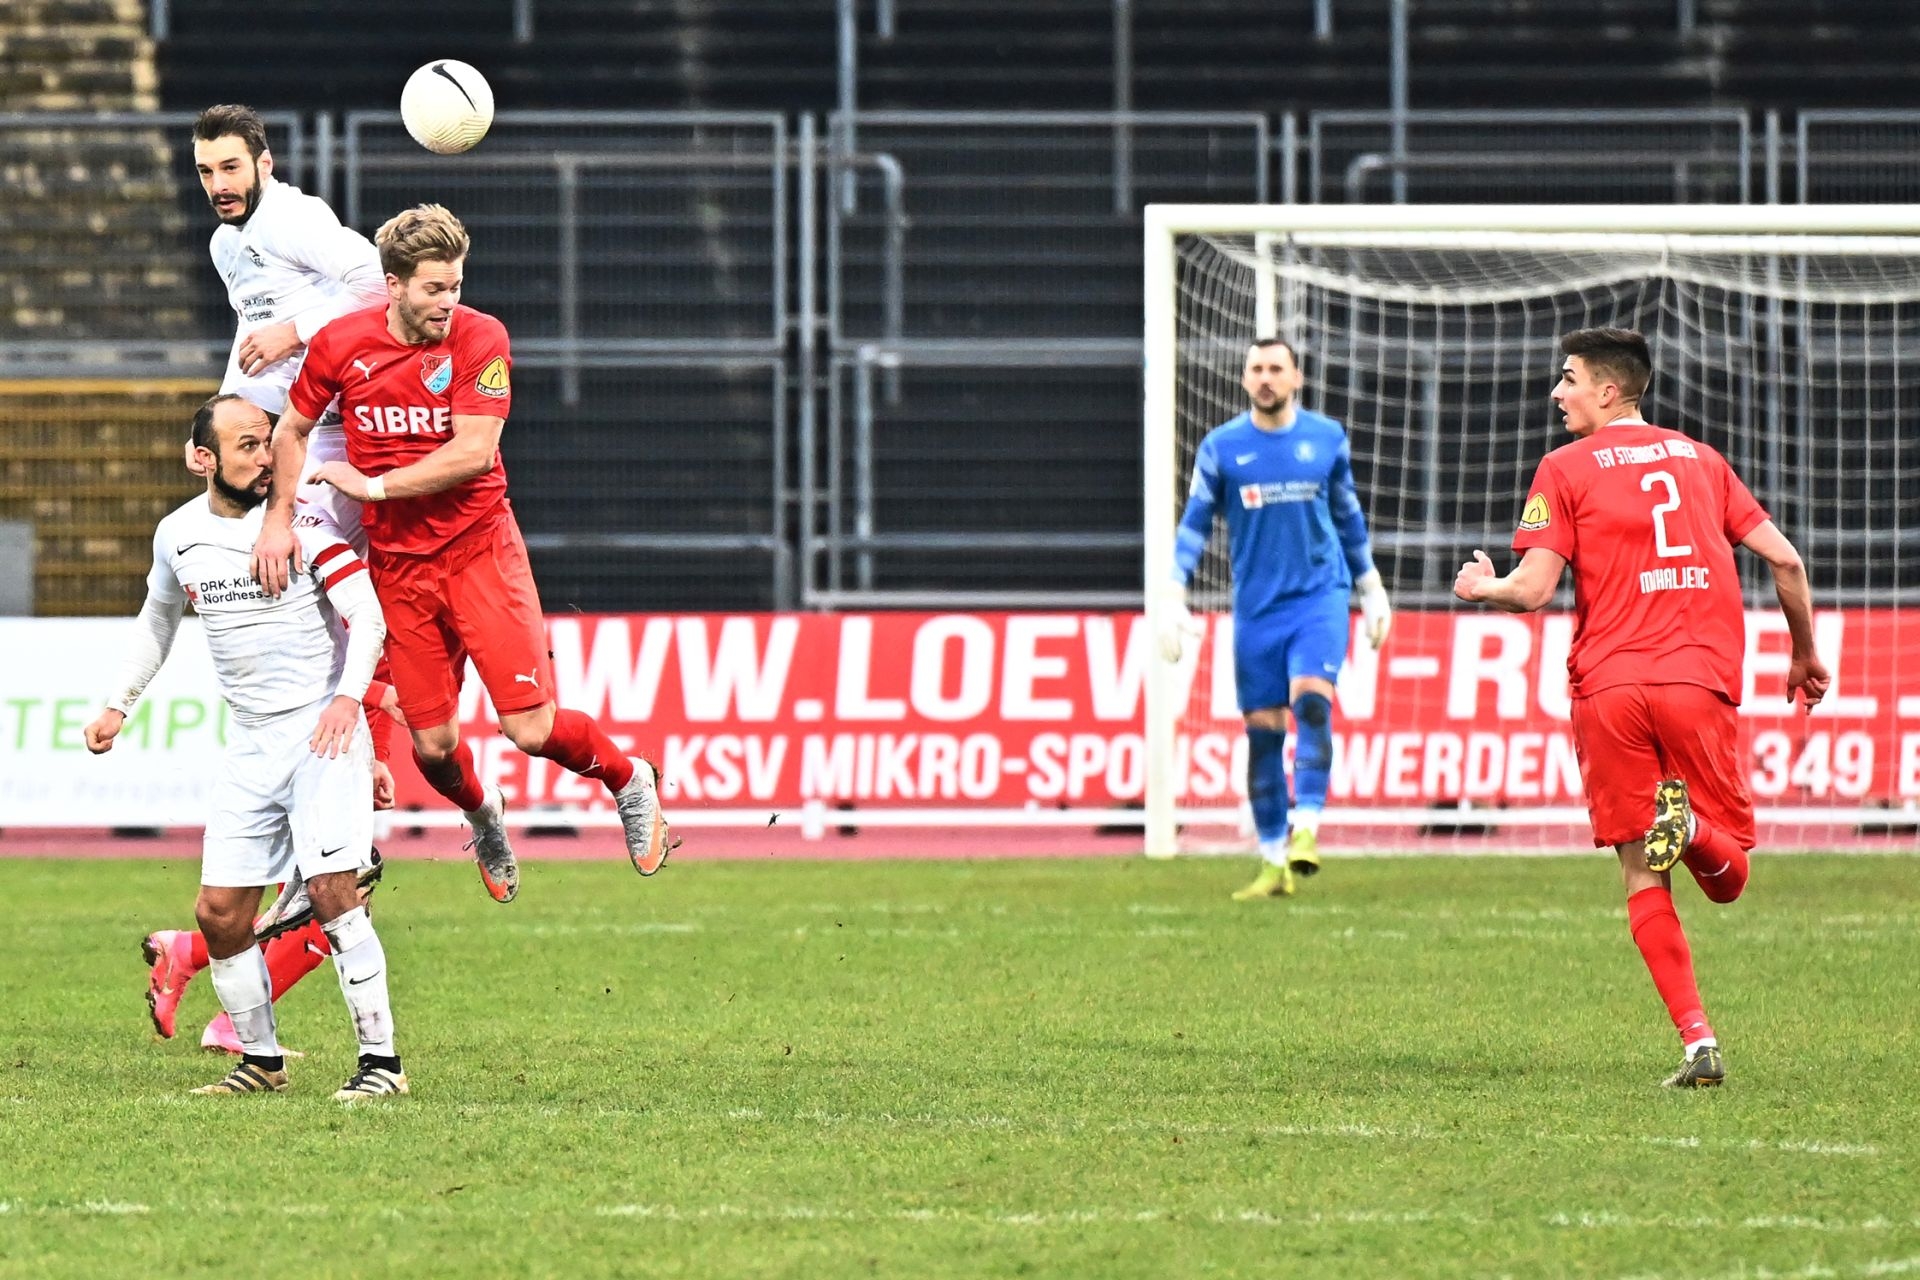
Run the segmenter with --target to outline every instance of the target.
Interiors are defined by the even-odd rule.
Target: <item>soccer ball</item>
[[[492,91],[483,76],[469,64],[452,60],[436,60],[417,69],[408,79],[401,94],[400,111],[407,130],[420,145],[437,154],[454,154],[469,150],[485,136],[492,121],[494,109]]]

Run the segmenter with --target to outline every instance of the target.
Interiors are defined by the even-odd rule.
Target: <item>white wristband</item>
[[[367,502],[380,502],[386,499],[384,477],[377,476],[368,478],[366,487],[367,491]]]

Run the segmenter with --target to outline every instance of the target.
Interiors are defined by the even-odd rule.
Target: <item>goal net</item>
[[[1511,538],[1539,458],[1568,438],[1547,397],[1560,369],[1559,336],[1581,327],[1618,324],[1646,332],[1657,363],[1645,416],[1720,448],[1807,561],[1814,586],[1820,652],[1836,676],[1830,698],[1810,716],[1792,713],[1782,695],[1788,641],[1764,564],[1739,551],[1748,615],[1744,717],[1763,848],[1912,846],[1920,799],[1920,209],[1900,208],[1153,207],[1147,216],[1146,579],[1150,603],[1171,575],[1173,535],[1199,441],[1248,406],[1239,378],[1250,338],[1274,333],[1296,344],[1307,381],[1301,401],[1346,423],[1374,552],[1397,610],[1392,636],[1378,655],[1356,633],[1335,701],[1335,765],[1322,839],[1329,848],[1574,850],[1591,846],[1567,716],[1565,662],[1572,631],[1571,574],[1544,613],[1517,617],[1455,603],[1449,588],[1460,564],[1481,547],[1506,571]],[[1245,751],[1232,679],[1230,588],[1223,531],[1217,531],[1190,589],[1207,634],[1179,666],[1149,664],[1146,821],[1148,853],[1252,847],[1243,814]]]

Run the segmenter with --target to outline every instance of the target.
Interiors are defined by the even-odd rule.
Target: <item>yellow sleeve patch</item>
[[[1531,496],[1524,509],[1518,526],[1521,531],[1535,531],[1546,528],[1550,523],[1551,515],[1548,503],[1544,495],[1537,493]]]
[[[504,357],[496,356],[483,369],[476,380],[475,389],[481,394],[497,398],[506,398],[510,392],[510,382],[507,364]]]

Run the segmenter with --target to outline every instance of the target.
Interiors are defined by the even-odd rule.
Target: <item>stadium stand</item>
[[[148,40],[137,0],[21,0],[0,86],[8,110],[197,109],[219,99],[311,114],[385,108],[409,70],[434,56],[483,64],[503,110],[754,110],[819,115],[825,154],[851,147],[856,199],[841,204],[836,171],[823,166],[817,204],[822,353],[812,386],[800,385],[795,326],[757,330],[752,305],[773,269],[796,298],[800,254],[768,260],[775,238],[798,243],[797,179],[783,207],[730,199],[707,178],[628,182],[656,202],[628,227],[620,187],[585,188],[582,245],[597,265],[579,281],[581,305],[610,339],[765,344],[744,366],[673,371],[642,365],[563,373],[531,356],[518,416],[540,432],[508,436],[508,460],[551,607],[768,607],[791,603],[800,529],[868,541],[835,558],[845,584],[876,590],[1136,590],[1137,376],[1139,209],[1146,201],[1280,198],[1283,160],[1239,125],[1135,130],[916,113],[1106,111],[1115,103],[1113,5],[1107,0],[900,0],[889,37],[863,5],[858,28],[858,134],[836,134],[836,6],[829,0],[723,0],[673,7],[633,0],[537,0],[531,41],[514,41],[511,0],[421,0],[397,23],[382,0],[176,0],[166,41]],[[1601,0],[1577,7],[1518,0],[1423,0],[1410,31],[1416,109],[1775,108],[1864,106],[1895,100],[1920,44],[1920,25],[1897,0],[1700,0],[1689,32],[1672,0]],[[224,304],[204,263],[205,215],[172,133],[90,130],[84,156],[53,126],[2,137],[8,174],[49,197],[0,211],[11,296],[3,335],[126,342],[159,336],[223,338]],[[1336,0],[1327,38],[1315,38],[1313,0],[1133,0],[1130,99],[1139,111],[1297,113],[1383,108],[1387,97],[1388,0]],[[1536,170],[1409,174],[1409,198],[1726,199],[1759,198],[1746,138],[1722,123],[1673,141],[1626,192],[1572,178],[1547,187]],[[484,302],[527,340],[561,335],[561,287],[548,270],[560,236],[540,179],[501,218],[457,185],[447,195],[514,230],[494,238]],[[1384,198],[1377,123],[1327,133],[1318,187],[1297,173],[1305,199]],[[828,423],[811,460],[769,423],[793,423],[808,396]],[[1055,488],[1021,507],[1006,498],[1015,446]],[[1412,135],[1415,148],[1522,146],[1490,129],[1475,143],[1438,127]],[[810,460],[823,496],[804,510],[793,480]],[[271,54],[297,42],[308,73],[291,81]],[[364,231],[405,191],[369,192]],[[80,250],[109,227],[123,251],[107,259]],[[655,535],[639,564],[621,535]],[[1003,539],[990,556],[965,543],[983,533]],[[63,191],[94,194],[84,217]],[[634,493],[669,495],[640,509]]]

